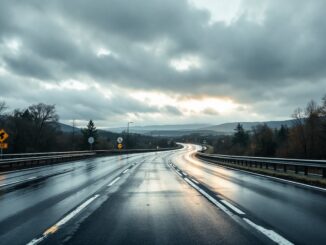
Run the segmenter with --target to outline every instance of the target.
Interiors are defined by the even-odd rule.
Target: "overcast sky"
[[[56,105],[61,121],[68,123],[75,118],[81,126],[86,120],[93,119],[99,127],[126,125],[126,121],[134,121],[137,125],[160,124],[200,123],[216,124],[233,121],[254,121],[288,119],[296,107],[303,106],[311,99],[319,101],[326,92],[326,23],[325,15],[326,0],[190,0],[91,0],[32,0],[26,1],[0,0],[0,100],[5,100],[10,109],[21,108],[40,102]]]

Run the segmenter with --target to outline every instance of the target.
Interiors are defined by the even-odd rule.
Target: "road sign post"
[[[88,138],[88,142],[90,145],[90,149],[92,152],[92,146],[95,140],[94,141],[94,137],[90,137]]]
[[[117,143],[120,144],[123,142],[123,138],[122,137],[118,137],[117,139]]]
[[[118,137],[117,140],[117,144],[118,142],[117,147],[120,151],[123,147],[123,143],[122,145],[123,139],[122,137]]]
[[[5,141],[9,136],[5,131],[4,129],[0,129],[0,157],[2,160],[3,153],[3,149],[7,149],[8,147],[8,143],[4,143]]]

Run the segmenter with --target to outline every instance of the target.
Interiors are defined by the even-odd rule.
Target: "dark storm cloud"
[[[196,9],[185,0],[149,1],[142,0],[80,1],[8,1],[4,0],[0,12],[0,47],[5,47],[7,41],[16,38],[22,43],[17,54],[3,48],[0,53],[0,60],[11,73],[26,78],[36,78],[50,83],[66,79],[77,79],[87,77],[105,87],[113,85],[129,88],[155,91],[158,90],[185,95],[227,96],[238,102],[256,105],[259,113],[263,111],[262,105],[276,106],[285,104],[292,108],[303,102],[298,101],[298,94],[304,95],[308,85],[310,97],[319,98],[325,91],[319,87],[326,87],[326,46],[324,42],[326,35],[326,25],[324,15],[326,2],[321,0],[309,1],[298,0],[282,1],[263,1],[267,6],[262,23],[253,22],[246,11],[228,26],[222,22],[209,23],[211,14],[207,11]],[[111,110],[116,113],[133,112],[154,112],[158,109],[135,103],[123,102],[119,109],[115,105],[122,102],[113,100]],[[181,59],[189,56],[199,57],[200,67],[180,72],[171,67],[170,62],[174,59]],[[112,54],[100,57],[96,56],[96,48],[107,48]],[[177,107],[161,108],[161,111],[177,115],[182,114]],[[80,108],[75,110],[83,111],[86,101],[79,101]],[[280,113],[289,114],[288,108],[280,108]],[[242,4],[254,5],[256,1],[249,1]]]

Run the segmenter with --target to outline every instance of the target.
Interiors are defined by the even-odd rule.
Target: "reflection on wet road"
[[[21,171],[2,173],[0,177],[0,244],[60,244],[64,243],[69,244],[263,244],[274,243],[291,244],[291,242],[306,244],[318,244],[325,240],[324,228],[326,224],[325,207],[326,200],[325,193],[287,184],[237,171],[218,167],[195,159],[192,155],[198,148],[193,145],[185,145],[184,149],[174,151],[126,155],[96,158]]]

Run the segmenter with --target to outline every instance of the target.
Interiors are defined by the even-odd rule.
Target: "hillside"
[[[260,124],[266,124],[271,128],[280,128],[282,124],[283,125],[287,125],[289,127],[293,126],[294,120],[286,120],[284,121],[276,121],[256,122],[240,122],[244,128],[245,130],[249,130],[253,129],[251,128]],[[208,130],[218,132],[232,133],[236,127],[238,123],[239,122],[230,122],[232,123],[227,123],[211,126],[200,129],[203,130]]]

